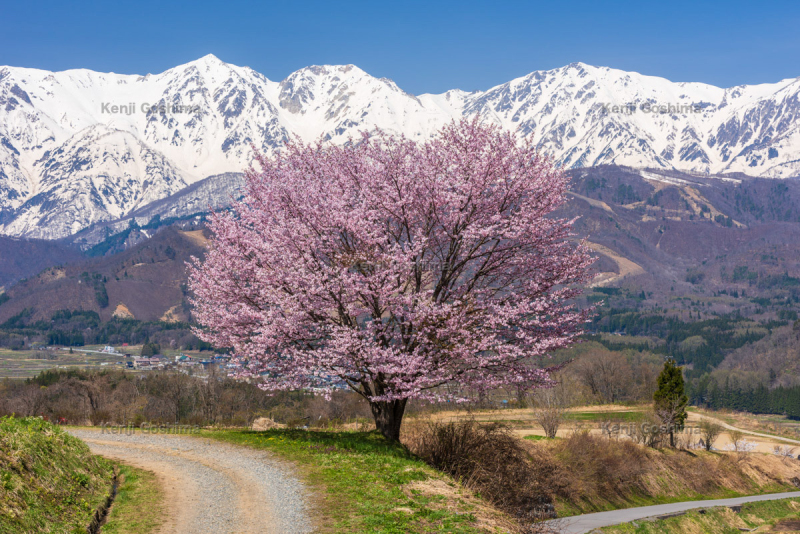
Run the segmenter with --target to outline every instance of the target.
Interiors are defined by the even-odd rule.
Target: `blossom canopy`
[[[543,356],[574,341],[587,317],[569,304],[588,277],[587,269],[592,260],[583,244],[571,239],[571,222],[552,215],[565,201],[567,178],[552,162],[513,134],[475,119],[448,124],[433,138],[422,143],[382,133],[367,135],[344,146],[291,142],[273,159],[257,156],[262,170],[247,172],[246,196],[229,211],[212,214],[210,225],[213,238],[204,260],[191,263],[190,282],[200,338],[217,346],[232,348],[245,376],[262,376],[261,386],[268,389],[332,388],[347,385],[374,404],[457,395],[463,387],[482,390],[517,384],[548,385],[548,369],[539,365]]]

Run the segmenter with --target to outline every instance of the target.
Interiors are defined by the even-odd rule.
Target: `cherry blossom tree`
[[[209,222],[213,237],[204,261],[193,260],[190,270],[198,337],[219,347],[231,347],[244,377],[256,378],[264,389],[329,391],[347,386],[369,401],[378,431],[396,441],[408,399],[439,399],[457,396],[458,387],[479,391],[517,385],[547,387],[552,383],[544,359],[551,351],[572,344],[588,316],[571,305],[592,261],[585,246],[571,239],[571,222],[551,215],[563,203],[568,179],[551,162],[512,134],[474,119],[450,123],[428,141],[419,142],[378,132],[344,145],[290,143],[273,159],[257,156],[261,171],[248,171],[246,196],[229,211],[214,214]]]

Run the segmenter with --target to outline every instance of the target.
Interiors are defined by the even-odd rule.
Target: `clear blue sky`
[[[800,75],[800,0],[751,2],[737,1],[674,1],[658,4],[647,1],[484,2],[464,0],[458,2],[416,1],[317,1],[246,2],[241,0],[180,2],[46,2],[1,0],[0,11],[0,64],[56,70],[79,68],[126,73],[156,73],[211,53],[230,63],[249,66],[274,80],[280,80],[296,69],[313,64],[356,64],[372,75],[394,79],[404,90],[417,94],[459,88],[466,90],[484,89],[536,70],[555,68],[577,61],[666,77],[674,81],[699,81],[722,86],[771,82]]]

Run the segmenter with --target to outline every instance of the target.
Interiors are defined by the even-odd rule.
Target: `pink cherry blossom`
[[[451,123],[431,139],[421,143],[379,132],[340,146],[291,142],[274,159],[258,158],[262,170],[248,172],[246,196],[229,211],[213,214],[210,224],[213,240],[204,261],[195,260],[190,267],[198,337],[220,347],[231,347],[245,377],[255,377],[266,390],[310,389],[321,393],[346,385],[369,400],[379,431],[396,440],[408,398],[451,399],[462,386],[481,391],[508,385],[549,386],[549,369],[540,365],[544,356],[575,341],[587,316],[569,304],[588,278],[587,269],[592,260],[583,244],[572,239],[571,222],[551,215],[564,201],[568,178],[549,160],[511,133],[473,119]]]

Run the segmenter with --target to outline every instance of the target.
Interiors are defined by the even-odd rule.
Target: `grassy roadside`
[[[512,532],[516,525],[505,516],[488,506],[447,476],[434,470],[408,453],[402,446],[389,443],[375,432],[327,432],[292,430],[244,431],[226,430],[203,432],[204,436],[235,444],[268,450],[281,458],[291,461],[301,469],[306,483],[314,493],[314,505],[318,519],[316,530],[325,533],[368,533],[397,534],[431,532],[445,532],[457,534],[469,534],[483,532]]]
[[[102,534],[145,534],[156,531],[162,520],[164,510],[163,495],[155,475],[151,472],[121,464],[119,466],[120,482],[117,495],[106,522],[102,528]]]
[[[800,499],[786,499],[774,501],[751,503],[742,505],[741,510],[737,512],[727,507],[716,507],[702,511],[694,510],[683,515],[656,521],[642,521],[603,528],[601,531],[608,534],[679,534],[687,532],[720,533],[736,533],[746,530],[758,529],[758,531],[797,532],[800,526]]]
[[[708,493],[697,493],[687,492],[682,494],[658,496],[638,494],[629,495],[624,502],[616,501],[599,504],[595,501],[591,504],[570,502],[558,498],[555,505],[560,517],[570,517],[582,514],[648,506],[690,501],[698,501],[724,499],[785,492],[798,490],[795,486],[775,484],[763,487],[755,487],[750,491],[743,492],[720,488]]]
[[[73,533],[85,532],[94,512],[105,500],[111,489],[113,473],[113,463],[91,454],[87,445],[57,427],[38,418],[31,417],[25,418],[3,417],[0,421],[0,533],[45,532]]]
[[[637,487],[632,483],[629,492],[598,492],[588,498],[567,499],[556,496],[555,505],[559,517],[567,517],[590,513],[679,502],[723,499],[794,491],[798,488],[785,479],[759,480],[753,473],[758,469],[731,469],[718,464],[707,464],[707,468],[728,473],[716,479],[710,478],[698,487],[692,487],[691,476],[703,477],[697,473],[683,472],[674,469],[674,464],[661,461],[658,471],[650,474],[651,484]],[[651,455],[677,455],[682,453],[672,451],[655,451]],[[714,458],[714,453],[697,452],[695,458]]]
[[[265,432],[227,430],[203,434],[237,444],[266,449],[301,466],[306,480],[318,495],[318,511],[323,519],[319,529],[324,532],[469,532],[514,530],[514,525],[442,474],[433,470],[398,446],[390,445],[374,433],[270,430]],[[526,440],[531,446],[532,461],[541,467],[541,489],[553,495],[559,518],[594,512],[685,501],[719,499],[796,490],[789,479],[800,475],[800,467],[770,455],[753,455],[742,461],[721,452],[654,450],[630,443],[579,433],[567,438]]]
[[[629,440],[615,440],[584,432],[578,432],[560,439],[526,441],[529,451],[541,474],[541,487],[553,496],[559,518],[588,513],[674,502],[736,497],[796,490],[794,483],[800,475],[800,463],[783,459],[773,455],[753,453],[741,458],[733,454],[714,452],[646,448]]]

